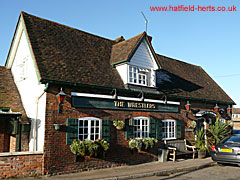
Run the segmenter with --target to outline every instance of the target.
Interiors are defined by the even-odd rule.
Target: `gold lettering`
[[[124,107],[125,103],[124,101],[114,101],[115,108],[116,107]]]

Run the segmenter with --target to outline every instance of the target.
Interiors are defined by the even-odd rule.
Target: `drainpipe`
[[[36,98],[36,103],[35,101],[36,105],[36,111],[33,127],[33,137],[34,141],[33,146],[33,151],[37,151],[37,126],[38,112],[38,108],[39,102],[42,96],[44,95],[48,88],[49,84],[47,83],[45,87],[43,92]]]

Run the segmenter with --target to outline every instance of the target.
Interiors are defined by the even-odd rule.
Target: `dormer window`
[[[139,68],[138,67],[129,65],[129,83],[139,85],[147,86],[147,81],[148,71],[147,69]]]

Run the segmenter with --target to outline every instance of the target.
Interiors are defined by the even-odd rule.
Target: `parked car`
[[[212,146],[210,153],[212,160],[217,162],[221,164],[227,163],[234,164],[240,164],[240,134],[233,134],[223,139],[219,144],[215,145]]]
[[[231,131],[234,132],[231,134],[240,134],[240,130],[233,129],[235,130]]]

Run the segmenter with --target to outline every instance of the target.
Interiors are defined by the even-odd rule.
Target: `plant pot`
[[[201,159],[205,158],[206,156],[206,150],[202,149],[198,150],[198,158]]]
[[[117,126],[116,129],[118,130],[122,130],[124,128],[120,126]]]

